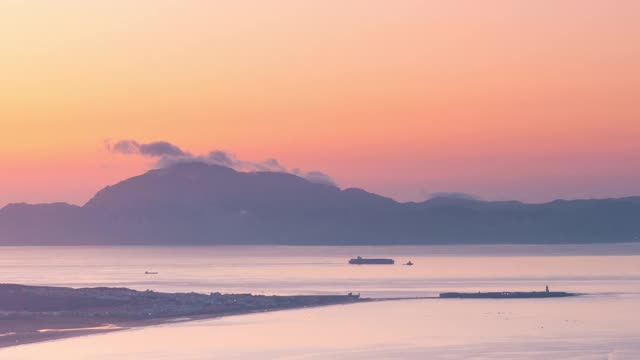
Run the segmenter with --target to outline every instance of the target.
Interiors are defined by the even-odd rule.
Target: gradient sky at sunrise
[[[640,193],[640,0],[571,0],[361,1],[235,0],[229,1],[165,0],[4,0],[0,2],[0,206],[13,201],[39,202],[66,201],[82,205],[99,188],[149,169],[150,159],[109,153],[104,142],[130,138],[142,142],[166,140],[196,154],[220,148],[247,160],[278,159],[283,165],[328,173],[343,187],[359,187],[400,200],[424,200],[431,192],[464,191],[488,199],[517,199],[536,203],[556,198],[616,197]]]

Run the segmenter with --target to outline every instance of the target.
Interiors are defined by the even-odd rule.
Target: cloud
[[[337,186],[337,185],[333,179],[328,175],[324,173],[317,171],[310,171],[303,175],[304,178],[313,183],[320,184],[335,186]]]
[[[301,177],[313,183],[326,185],[337,186],[334,180],[328,175],[324,173],[317,171],[313,171],[305,172],[300,170],[296,168],[297,169],[292,169],[290,173]]]
[[[336,186],[335,181],[327,174],[317,171],[310,171],[306,172],[296,168],[289,170],[275,159],[270,158],[260,162],[247,161],[238,159],[235,154],[219,150],[213,150],[203,155],[195,155],[183,150],[179,147],[166,141],[159,141],[147,143],[140,143],[134,140],[120,140],[113,144],[106,142],[105,145],[109,152],[128,155],[137,155],[159,159],[155,163],[155,167],[164,168],[178,163],[189,162],[200,162],[208,164],[224,166],[243,172],[282,172],[289,173],[304,178],[312,183]]]
[[[147,156],[182,156],[187,154],[181,150],[181,149],[167,142],[153,142],[155,143],[143,144],[140,145],[140,153]]]
[[[107,145],[112,152],[124,154],[138,154],[150,157],[173,156],[182,156],[189,155],[178,147],[166,141],[160,141],[148,143],[139,143],[133,140],[121,140],[112,145]]]
[[[210,152],[207,156],[207,160],[211,163],[224,166],[233,167],[237,165],[237,161],[233,155],[220,150],[215,150]]]

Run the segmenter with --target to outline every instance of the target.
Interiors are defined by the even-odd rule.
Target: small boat
[[[403,265],[409,266],[413,266],[414,264],[410,261],[409,261]]]
[[[155,272],[145,271],[145,274],[148,275],[154,275],[159,273],[157,272]]]

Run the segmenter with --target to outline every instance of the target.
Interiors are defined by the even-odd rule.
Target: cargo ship
[[[393,264],[396,262],[392,259],[378,258],[364,258],[360,256],[356,257],[358,258],[351,259],[349,260],[349,264],[361,265],[368,264]]]

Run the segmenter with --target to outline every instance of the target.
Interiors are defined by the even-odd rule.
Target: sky
[[[108,145],[124,139],[140,142],[167,141],[195,155],[221,149],[249,162],[273,158],[286,167],[328,173],[341,188],[358,187],[402,201],[420,201],[437,192],[465,192],[490,200],[514,199],[538,203],[558,198],[595,198],[640,195],[640,2],[636,0],[500,0],[418,1],[342,0],[310,1],[288,0],[137,0],[4,0],[0,2],[0,206],[12,202],[68,202],[82,205],[100,188],[141,173],[156,165],[152,158],[111,152]]]

